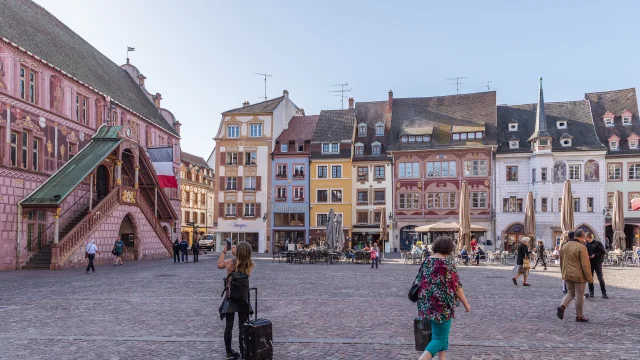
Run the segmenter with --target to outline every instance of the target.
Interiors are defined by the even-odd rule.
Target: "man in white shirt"
[[[89,272],[90,268],[94,274],[95,270],[93,262],[95,258],[96,254],[99,254],[99,252],[96,245],[94,240],[90,240],[90,242],[86,247],[86,256],[88,259],[88,264],[86,269],[86,273],[89,274]]]

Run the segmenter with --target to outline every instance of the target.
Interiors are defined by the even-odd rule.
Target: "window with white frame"
[[[255,204],[253,203],[247,203],[245,204],[244,205],[244,216],[247,217],[255,217]]]
[[[423,135],[423,142],[429,142],[430,140],[430,135]]]
[[[633,164],[629,164],[628,177],[629,180],[640,180],[640,163],[637,163]]]
[[[244,190],[247,191],[255,191],[256,189],[256,177],[252,176],[245,176],[244,179]]]
[[[457,173],[456,172],[456,161],[439,161],[433,162],[429,161],[426,165],[427,165],[427,177],[456,177]]]
[[[280,144],[280,151],[283,152],[288,152],[288,143],[284,142]]]
[[[384,124],[377,124],[376,127],[376,136],[384,136]]]
[[[296,143],[297,151],[300,152],[304,152],[304,142],[298,142]]]
[[[238,153],[234,152],[227,152],[226,155],[227,165],[237,165],[238,161]]]
[[[237,188],[237,178],[235,177],[226,177],[226,190],[236,190]]]
[[[255,152],[245,152],[245,165],[255,165],[257,162],[257,153]]]
[[[594,197],[587,197],[587,212],[594,212]]]
[[[262,135],[262,124],[251,124],[249,125],[250,129],[250,137],[261,137]]]
[[[230,138],[238,138],[239,136],[239,126],[237,125],[227,125],[227,137]]]
[[[541,212],[548,212],[548,198],[544,197],[542,198],[541,199]]]
[[[470,192],[470,208],[475,209],[482,209],[487,208],[487,192],[481,191],[483,192]]]
[[[359,124],[358,127],[358,136],[362,137],[367,135],[367,125],[365,124]]]
[[[561,145],[564,147],[570,147],[572,144],[572,140],[570,139],[562,139],[561,141]]]
[[[547,180],[547,169],[546,167],[542,167],[541,170],[541,181],[546,182]]]
[[[398,209],[419,209],[420,205],[420,193],[399,193],[398,196]]]
[[[376,165],[374,169],[374,175],[375,179],[384,179],[385,177],[385,167]]]
[[[276,178],[287,178],[287,165],[285,164],[278,164],[277,167]]]
[[[374,142],[372,145],[372,155],[377,156],[381,154],[381,147],[380,143]]]
[[[355,145],[355,155],[362,156],[364,152],[364,145],[360,143],[359,143]]]
[[[581,209],[580,206],[580,198],[573,198],[573,211],[577,213],[578,211],[579,213]]]
[[[456,192],[438,192],[436,193],[427,193],[426,198],[426,207],[429,209],[452,209],[456,208]]]
[[[516,196],[512,196],[508,198],[503,198],[503,212],[522,212],[523,210],[523,199],[521,198],[517,198]]]
[[[296,201],[303,201],[304,199],[304,187],[294,187],[293,190],[293,200]]]
[[[328,219],[328,214],[317,214],[317,219],[316,224],[318,227],[322,226],[326,226]]]
[[[487,176],[487,160],[471,160],[464,162],[464,176]]]
[[[618,150],[618,141],[614,140],[610,140],[612,141],[609,141],[609,145],[611,150]]]
[[[516,123],[509,123],[508,128],[509,131],[517,131],[518,129],[518,124]]]
[[[338,153],[339,151],[339,144],[337,143],[331,143],[331,153]]]
[[[304,179],[305,175],[305,166],[302,164],[297,164],[293,166],[294,168],[293,178],[296,179]]]
[[[605,117],[607,118],[604,118],[605,126],[610,127],[614,125],[614,121],[613,118],[609,117]]]
[[[638,147],[638,140],[636,139],[630,139],[629,141],[628,139],[629,148],[632,149],[637,149]]]
[[[622,180],[621,174],[622,170],[622,164],[617,163],[607,164],[608,174],[608,180],[611,181],[617,181]]]
[[[631,117],[625,116],[626,117],[622,117],[622,124],[625,125],[629,125],[633,124],[631,122]]]
[[[327,167],[326,165],[322,165],[317,167],[317,177],[320,178],[327,178]]]
[[[581,165],[569,165],[569,179],[572,180],[580,180],[580,175]]]
[[[399,163],[398,166],[399,174],[397,175],[401,178],[418,178],[420,177],[419,166],[419,162],[413,162],[409,163]]]
[[[331,192],[331,202],[334,203],[341,203],[342,201],[342,189],[332,189]]]
[[[317,197],[316,201],[320,203],[321,202],[325,203],[328,202],[328,190],[317,190]]]
[[[331,166],[332,174],[332,178],[342,178],[342,166],[340,165],[333,165]]]
[[[408,136],[402,136],[401,138],[401,142],[404,143],[408,142]]]
[[[557,121],[557,128],[560,129],[566,129],[567,127],[567,122],[565,121]]]
[[[287,197],[287,187],[285,186],[277,186],[276,189],[276,201],[285,201]]]
[[[515,149],[519,148],[519,141],[511,141],[509,142],[509,146],[511,149]]]
[[[515,182],[519,181],[518,180],[518,166],[506,166],[506,181]]]
[[[234,203],[226,203],[225,206],[225,216],[230,217],[236,216],[236,204]]]

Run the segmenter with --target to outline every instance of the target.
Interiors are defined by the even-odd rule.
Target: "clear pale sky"
[[[263,80],[255,72],[273,74],[266,85],[268,98],[280,96],[283,89],[289,90],[291,99],[309,115],[318,114],[321,109],[340,109],[340,98],[331,95],[331,84],[348,82],[356,101],[385,100],[391,88],[397,98],[456,94],[447,78],[463,76],[460,93],[486,91],[486,81],[491,81],[491,90],[497,90],[499,103],[518,104],[536,102],[539,76],[544,77],[545,101],[579,100],[584,93],[634,87],[638,84],[639,54],[636,19],[640,5],[639,1],[393,1],[299,1],[115,0],[37,0],[40,4],[116,63],[125,63],[127,45],[137,48],[129,57],[146,77],[147,90],[163,94],[163,106],[173,112],[182,124],[182,150],[207,158],[214,145],[213,140],[223,111],[241,106],[243,101],[259,102],[263,96]]]

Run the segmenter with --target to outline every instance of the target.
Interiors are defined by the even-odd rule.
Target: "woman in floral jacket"
[[[454,316],[455,305],[456,307],[461,301],[468,313],[471,309],[465,297],[457,270],[450,257],[456,247],[451,238],[446,236],[440,236],[434,243],[432,247],[433,255],[425,260],[422,265],[416,281],[420,286],[419,297],[417,304],[419,316],[429,321],[432,329],[432,338],[419,360],[432,359],[437,353],[440,360],[445,359],[445,352],[448,348],[448,343],[451,321]]]

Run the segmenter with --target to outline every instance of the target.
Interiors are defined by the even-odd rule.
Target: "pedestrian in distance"
[[[199,245],[198,241],[194,240],[192,246],[193,258],[193,262],[196,263],[198,262],[199,252]]]
[[[587,322],[588,320],[583,314],[584,296],[583,296],[587,282],[593,282],[588,251],[584,244],[585,240],[585,235],[583,230],[579,229],[575,231],[575,237],[562,245],[560,252],[560,264],[563,281],[565,281],[568,292],[564,297],[561,304],[557,309],[558,318],[563,319],[566,308],[575,298],[576,314],[576,322]]]
[[[374,267],[374,263],[376,270],[378,267],[378,263],[379,249],[377,245],[377,243],[374,243],[372,248],[371,251],[371,269],[375,268]]]
[[[184,239],[183,239],[180,244],[180,248],[182,255],[182,261],[183,263],[187,262],[188,264],[188,244],[186,240]]]
[[[591,272],[592,278],[594,271],[598,279],[603,299],[608,299],[606,291],[605,282],[603,276],[602,265],[606,252],[603,245],[600,241],[595,241],[593,234],[589,233],[590,234],[586,234],[586,245],[589,256],[590,262]],[[594,285],[593,280],[588,283],[589,290],[589,294],[592,298],[594,295]]]
[[[255,265],[251,258],[252,253],[250,244],[243,241],[236,246],[232,247],[232,254],[237,258],[233,259],[224,259],[228,249],[225,248],[220,255],[217,265],[218,269],[226,269],[226,296],[219,310],[221,318],[226,320],[224,335],[224,339],[226,354],[226,359],[239,359],[244,350],[244,343],[242,333],[242,325],[248,320],[249,316],[253,311],[249,302],[249,278]],[[234,350],[231,345],[235,313],[238,314],[239,341],[240,353]]]
[[[419,360],[433,359],[437,353],[440,360],[444,360],[448,349],[448,342],[451,324],[456,306],[462,302],[467,313],[472,310],[465,296],[456,267],[450,255],[454,252],[455,246],[451,238],[446,236],[442,236],[437,238],[432,247],[433,254],[422,262],[421,268],[414,282],[419,288],[417,305],[419,317],[428,320],[431,326],[432,334],[431,340]]]
[[[176,238],[173,244],[173,255],[174,263],[179,263],[180,261],[180,244],[177,238]]]
[[[114,246],[112,252],[113,254],[116,258],[114,265],[115,266],[119,265],[123,265],[123,253],[127,251],[127,249],[124,243],[121,239],[117,239],[114,244]]]
[[[538,255],[535,263],[532,269],[535,270],[539,262],[542,262],[544,269],[542,270],[547,270],[547,266],[546,261],[544,257],[545,253],[545,249],[543,241],[538,241],[538,246],[536,250],[537,254]]]
[[[530,238],[525,236],[521,238],[521,241],[517,249],[517,258],[515,270],[516,272],[516,276],[512,278],[514,285],[518,286],[517,279],[520,275],[523,275],[523,286],[531,286],[527,281],[529,273],[530,268],[529,251],[528,245],[530,241]]]
[[[100,253],[99,252],[96,245],[95,244],[95,240],[92,239],[86,247],[85,252],[86,252],[86,256],[88,260],[88,264],[86,270],[86,274],[90,274],[89,270],[91,269],[93,274],[95,271],[94,262],[95,256]]]

